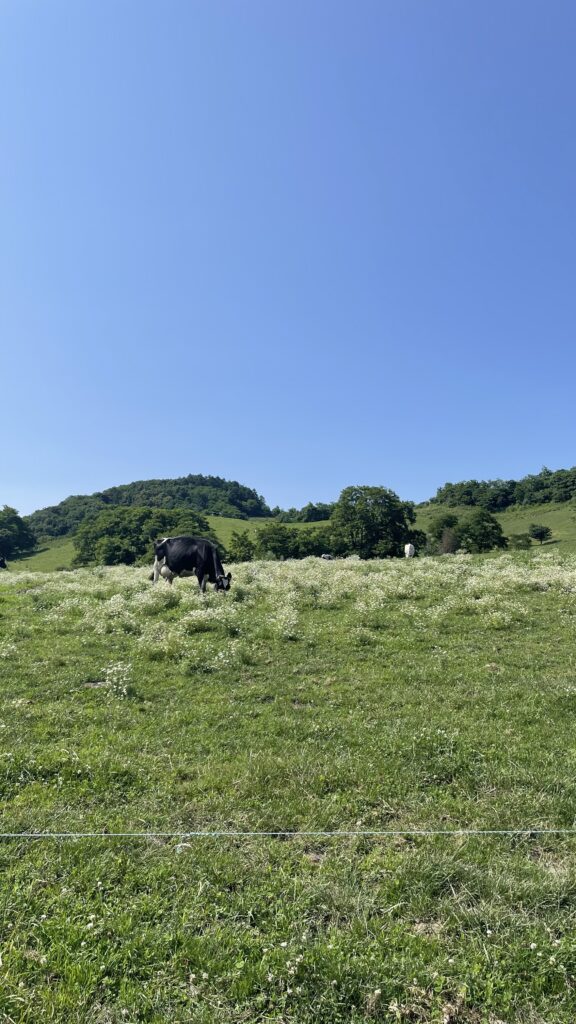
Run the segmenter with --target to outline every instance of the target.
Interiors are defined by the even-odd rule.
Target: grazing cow
[[[156,583],[160,575],[171,584],[175,576],[187,576],[196,575],[201,592],[205,592],[207,580],[211,582],[217,591],[225,591],[230,589],[231,573],[225,574],[217,549],[213,543],[205,539],[187,536],[171,538],[165,538],[154,544],[155,558],[153,572],[150,578]]]
[[[321,555],[321,558],[325,560],[333,560],[333,555],[328,553],[325,553]]]
[[[407,543],[404,548],[404,553],[406,558],[410,558],[414,557],[415,553],[415,546],[411,543]]]
[[[7,569],[7,564],[5,559],[3,555],[0,555],[0,569]]]

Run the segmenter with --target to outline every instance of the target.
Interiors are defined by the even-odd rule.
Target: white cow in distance
[[[414,557],[415,553],[415,546],[411,543],[407,543],[404,548],[404,553],[406,558],[410,558]]]

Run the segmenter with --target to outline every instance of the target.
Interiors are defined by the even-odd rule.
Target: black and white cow
[[[3,555],[0,555],[0,569],[7,569],[7,564],[5,559]]]
[[[217,591],[230,590],[231,572],[225,573],[216,547],[210,540],[188,536],[181,537],[168,538],[158,541],[154,544],[155,558],[153,572],[150,578],[156,583],[160,575],[171,584],[175,576],[187,576],[196,575],[201,592],[205,592],[207,581],[211,582]]]

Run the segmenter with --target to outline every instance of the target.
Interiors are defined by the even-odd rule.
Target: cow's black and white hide
[[[225,574],[216,546],[210,541],[202,538],[183,536],[184,537],[165,538],[156,542],[154,546],[155,556],[153,571],[151,578],[155,584],[161,575],[171,585],[175,576],[187,576],[196,575],[201,592],[205,591],[207,582],[212,583],[216,591],[226,591],[230,589],[231,573]]]

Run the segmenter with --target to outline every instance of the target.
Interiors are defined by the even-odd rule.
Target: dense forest
[[[130,484],[118,486],[87,496],[70,496],[58,505],[39,510],[26,517],[25,521],[38,538],[62,536],[74,533],[84,520],[110,506],[132,506],[167,509],[186,508],[204,514],[227,516],[239,519],[270,516],[271,512],[264,500],[256,491],[236,482],[213,476],[189,475],[181,478],[138,481]]]
[[[576,467],[554,471],[544,467],[539,474],[529,475],[517,481],[500,479],[485,481],[470,480],[457,483],[447,483],[439,488],[432,502],[452,507],[457,506],[477,506],[492,512],[501,511],[513,505],[525,506],[551,502],[567,502],[576,496]]]

